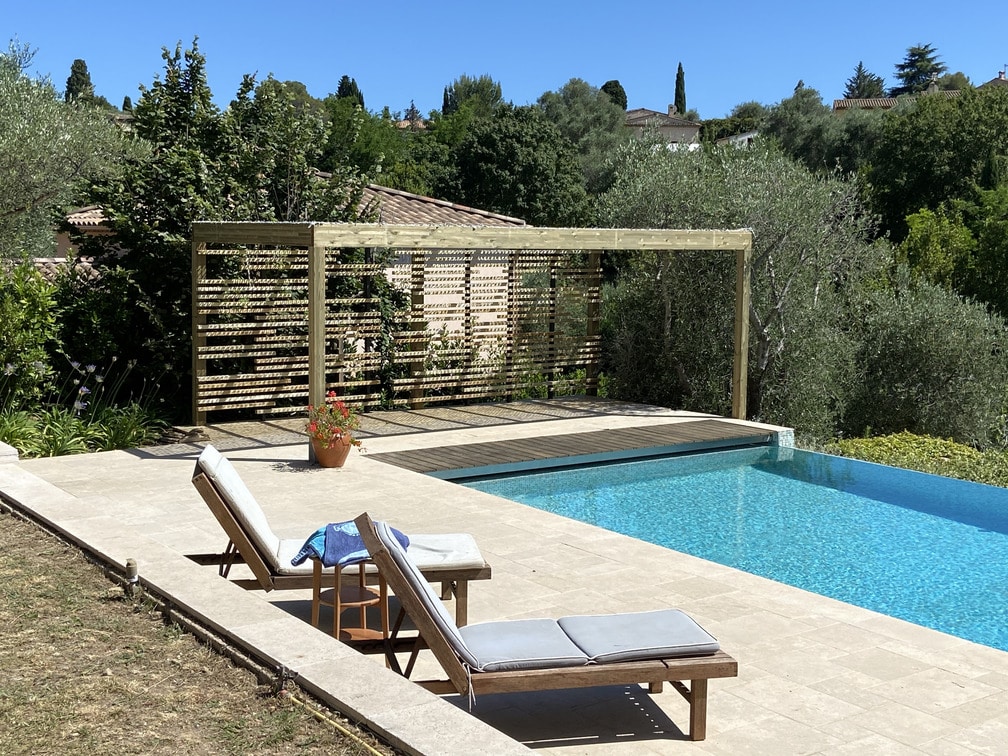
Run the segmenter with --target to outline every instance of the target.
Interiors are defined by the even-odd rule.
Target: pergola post
[[[732,418],[746,420],[747,402],[747,381],[749,338],[749,314],[751,295],[750,285],[751,281],[752,236],[741,249],[736,250],[736,276],[733,373],[732,384]]]
[[[317,406],[325,402],[326,386],[326,268],[325,259],[326,247],[316,239],[313,226],[308,252],[308,384],[309,404]],[[311,444],[308,444],[309,461],[313,462],[314,453]]]
[[[192,389],[191,412],[192,424],[196,426],[204,425],[206,421],[206,412],[200,409],[199,400],[200,394],[199,387],[200,379],[206,375],[206,360],[200,355],[200,348],[204,340],[200,338],[205,330],[207,318],[199,304],[200,286],[206,276],[206,243],[194,240],[192,244],[191,260],[192,294],[191,331],[192,339]]]

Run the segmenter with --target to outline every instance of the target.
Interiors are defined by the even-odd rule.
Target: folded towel
[[[320,559],[325,567],[345,566],[367,560],[370,556],[353,520],[337,523],[331,523],[318,529],[310,536],[297,554],[291,561],[292,566],[298,566],[309,558]],[[409,545],[408,537],[392,527],[393,533],[404,549]]]

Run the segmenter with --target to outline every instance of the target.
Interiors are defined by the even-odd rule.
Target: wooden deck
[[[368,454],[369,458],[436,477],[451,479],[540,468],[582,464],[607,460],[660,455],[698,450],[770,444],[773,440],[774,432],[721,420],[704,419],[662,424],[505,440],[501,441],[437,447],[405,451]]]

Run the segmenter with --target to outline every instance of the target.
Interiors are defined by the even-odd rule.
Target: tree
[[[847,81],[843,97],[849,99],[862,99],[881,98],[885,96],[884,81],[882,77],[870,72],[864,67],[863,62],[859,61],[852,76]]]
[[[601,91],[609,96],[612,101],[616,104],[624,111],[626,111],[628,102],[625,90],[618,80],[610,80],[602,84]]]
[[[141,96],[134,109],[133,135],[151,145],[152,159],[130,160],[119,180],[100,183],[91,194],[111,218],[116,246],[127,251],[123,256],[111,256],[108,263],[126,271],[138,292],[119,308],[132,313],[133,332],[142,337],[132,354],[120,356],[137,361],[138,377],[159,388],[160,395],[181,415],[188,412],[191,362],[191,233],[194,220],[346,220],[353,216],[354,202],[360,195],[359,184],[340,171],[330,183],[316,179],[313,169],[327,138],[322,118],[297,104],[295,92],[272,79],[256,90],[254,79],[246,76],[229,110],[222,114],[215,104],[206,78],[206,62],[195,40],[190,50],[161,51],[165,64],[164,77],[141,89]]]
[[[703,122],[701,128],[701,141],[712,143],[722,138],[753,131],[760,131],[764,126],[770,111],[767,107],[755,101],[748,101],[735,106],[727,118],[719,119],[709,119]]]
[[[848,376],[853,392],[843,427],[847,434],[858,437],[868,431],[881,435],[904,431],[947,438],[982,447],[1003,438],[1003,400],[1008,390],[1008,366],[1005,323],[999,316],[990,314],[983,305],[965,300],[944,289],[921,280],[911,284],[905,280],[892,289],[871,289],[856,305],[855,316],[851,320],[858,341],[857,370]]]
[[[363,95],[355,80],[347,75],[343,75],[338,84],[336,95],[337,98],[350,100],[363,110],[365,107]]]
[[[67,80],[64,96],[66,102],[80,101],[85,103],[93,101],[95,94],[94,87],[86,63],[83,59],[75,59],[72,64],[70,74]]]
[[[499,105],[503,103],[501,85],[486,74],[477,77],[473,77],[463,74],[445,88],[443,98],[442,115],[449,115],[456,112],[465,104],[469,103],[474,117],[483,118],[491,116]]]
[[[0,55],[0,258],[51,255],[54,244],[51,221],[62,207],[79,202],[92,181],[115,173],[127,154],[137,154],[124,132],[92,108],[82,108],[61,100],[49,80],[29,78],[24,72],[32,60],[31,51],[12,42],[8,52]]]
[[[133,107],[131,98],[127,94],[123,100],[122,107],[122,111],[128,113],[132,112]]]
[[[924,208],[936,211],[942,203],[954,199],[972,197],[975,185],[981,184],[994,156],[1008,156],[1008,88],[989,87],[964,90],[958,98],[922,96],[885,114],[871,161],[870,181],[873,205],[882,217],[883,227],[898,244],[907,234],[906,217]]]
[[[906,94],[913,94],[926,91],[930,84],[945,73],[947,69],[946,65],[938,59],[937,50],[931,44],[918,44],[909,48],[903,61],[896,66],[896,77],[900,83],[890,90],[890,97],[896,97]]]
[[[746,150],[714,149],[691,152],[659,150],[642,141],[623,148],[617,158],[619,168],[613,188],[600,199],[602,224],[616,226],[674,228],[753,228],[752,303],[747,317],[751,335],[747,405],[750,418],[786,424],[821,436],[829,436],[844,413],[855,345],[849,340],[844,301],[865,277],[878,275],[884,258],[869,242],[874,228],[855,184],[808,171],[771,146],[757,144]],[[617,284],[617,310],[607,312],[606,364],[618,397],[726,414],[731,371],[733,260],[715,254],[671,255],[646,252],[637,255]]]
[[[683,116],[687,113],[686,102],[685,80],[683,67],[680,61],[678,65],[675,84],[675,94],[674,103],[677,115]]]
[[[970,80],[962,71],[940,76],[936,81],[939,90],[948,91],[961,91],[972,87]]]
[[[591,194],[598,194],[606,188],[611,178],[613,168],[610,159],[617,146],[630,137],[624,124],[625,112],[607,94],[580,79],[571,79],[557,92],[546,92],[538,99],[538,105],[545,117],[559,129],[560,133],[572,143],[577,154],[587,191]]]
[[[771,110],[765,122],[765,133],[777,140],[786,153],[799,160],[812,170],[832,170],[831,153],[829,146],[837,141],[840,125],[828,106],[823,103],[820,95],[815,89],[802,87],[796,89],[792,96],[782,101]]]
[[[554,125],[547,121],[538,107],[501,105],[491,118],[476,119],[454,153],[458,174],[457,195],[449,198],[462,203],[521,218],[534,225],[549,226],[578,226],[586,221],[588,210],[587,199],[573,148]]]

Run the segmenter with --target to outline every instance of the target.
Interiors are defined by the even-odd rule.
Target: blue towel
[[[331,567],[338,565],[342,567],[369,559],[370,556],[353,520],[337,523],[331,523],[315,531],[306,541],[299,552],[291,561],[292,566],[298,566],[309,558],[321,559],[324,566]],[[393,533],[405,550],[409,544],[409,539],[401,532],[393,528]]]

